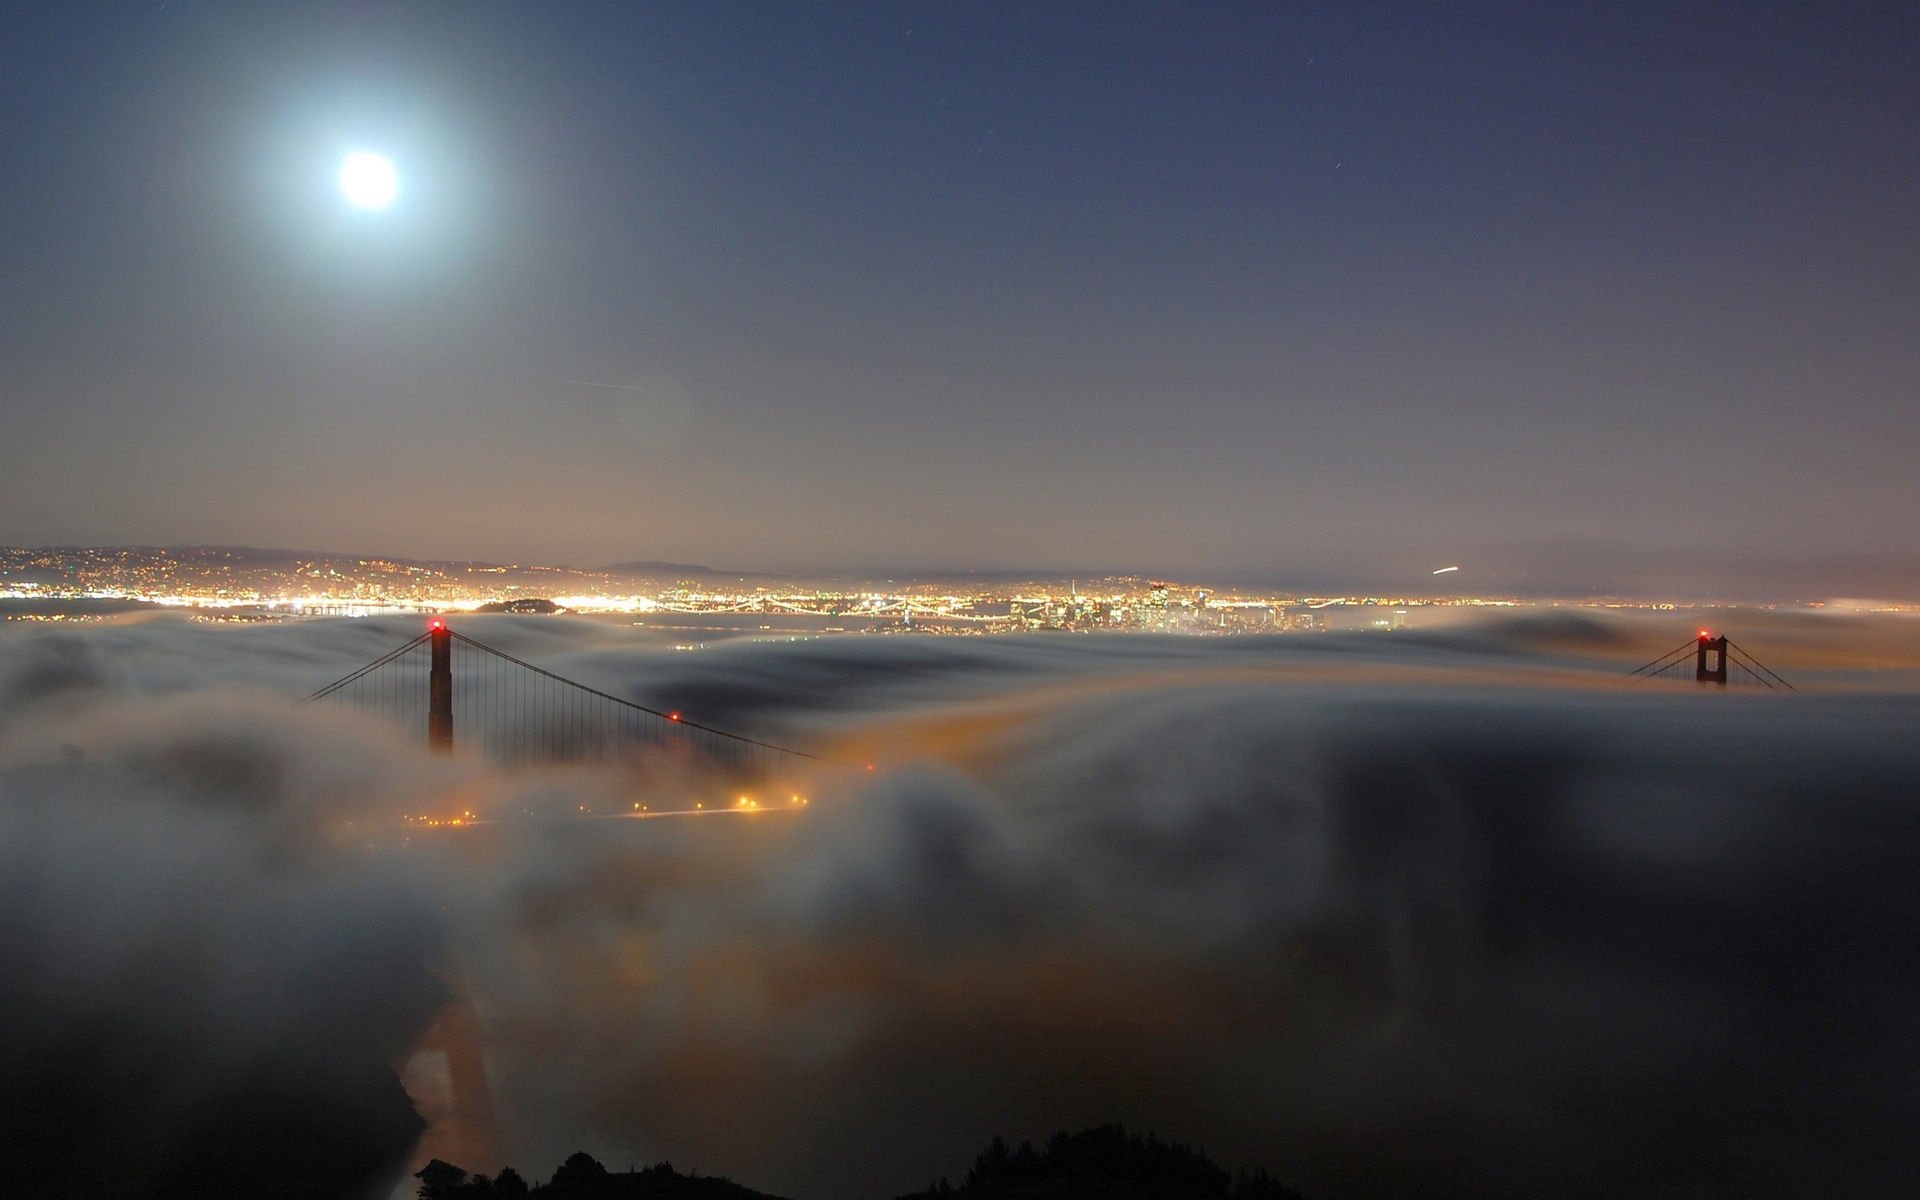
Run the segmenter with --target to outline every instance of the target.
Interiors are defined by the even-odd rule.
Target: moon
[[[362,152],[349,155],[340,168],[338,180],[342,194],[353,207],[369,210],[385,209],[392,204],[398,193],[398,176],[392,162],[383,156]]]

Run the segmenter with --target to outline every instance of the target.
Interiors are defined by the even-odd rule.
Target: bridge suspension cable
[[[1761,683],[1769,687],[1797,691],[1793,686],[1748,653],[1730,641],[1727,641],[1727,651],[1729,660]]]
[[[611,694],[567,678],[522,660],[457,632],[448,631],[456,642],[557,683],[620,707],[666,721],[680,729],[691,730],[789,756],[851,768],[857,765],[795,748],[783,746],[684,719],[678,712],[664,712]]]
[[[657,709],[571,679],[449,629],[437,620],[432,629],[297,702],[302,705],[331,700],[398,721],[426,719],[431,741],[439,748],[450,746],[456,729],[462,745],[476,745],[493,757],[509,761],[563,761],[617,756],[644,745],[663,752],[666,764],[719,769],[741,774],[769,774],[782,762],[805,762],[858,770],[858,764],[686,719],[679,712]]]
[[[1677,648],[1636,669],[1628,674],[1628,678],[1648,678],[1680,665],[1688,657],[1695,653],[1696,647],[1694,642],[1690,641]]]
[[[430,630],[342,678],[301,699],[296,706],[305,705],[325,698],[335,693],[356,684],[375,671],[395,661],[428,641],[432,635]]]

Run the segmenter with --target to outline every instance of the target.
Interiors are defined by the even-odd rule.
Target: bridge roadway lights
[[[451,659],[451,633],[442,621],[436,619],[431,626],[431,656],[428,734],[430,748],[436,753],[450,753],[453,746],[453,701]]]

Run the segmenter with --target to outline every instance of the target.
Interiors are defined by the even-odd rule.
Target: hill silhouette
[[[923,1191],[906,1194],[898,1200],[1302,1200],[1301,1194],[1259,1171],[1234,1177],[1198,1149],[1128,1133],[1121,1125],[1109,1124],[1072,1134],[1057,1132],[1038,1150],[1025,1141],[1016,1149],[997,1136],[978,1156],[961,1187],[942,1179]],[[491,1178],[436,1159],[419,1171],[418,1200],[780,1200],[723,1178],[679,1173],[666,1161],[638,1171],[612,1172],[584,1152],[569,1157],[546,1183],[531,1186],[510,1166]]]
[[[566,611],[553,600],[544,598],[520,598],[485,603],[474,611],[484,614],[527,614],[548,615]]]
[[[418,1200],[781,1200],[722,1178],[679,1173],[665,1161],[638,1171],[612,1172],[584,1152],[571,1155],[544,1184],[531,1186],[510,1166],[496,1176],[472,1175],[457,1166],[435,1159],[415,1174],[421,1181]]]

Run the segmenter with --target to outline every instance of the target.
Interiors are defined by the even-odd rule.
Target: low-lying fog
[[[237,628],[147,615],[87,626],[0,628],[0,1118],[22,1194],[223,1195],[295,1172],[319,1195],[383,1195],[426,1154],[538,1176],[578,1148],[618,1168],[661,1158],[805,1200],[890,1196],[960,1172],[980,1143],[1115,1120],[1201,1145],[1230,1168],[1263,1165],[1310,1196],[1896,1195],[1920,1176],[1919,1125],[1920,625],[1889,617],[1720,612],[1715,624],[1802,691],[1623,683],[1621,675],[1695,635],[1687,617],[1528,612],[1401,632],[1229,639],[1110,637],[719,639],[688,653],[662,632],[567,617],[464,618],[460,631],[563,675],[709,724],[881,767],[874,773],[823,768],[768,783],[769,811],[635,821],[606,814],[727,803],[723,782],[627,767],[506,768],[426,751],[423,729],[291,701],[418,634],[420,622],[395,618]],[[471,814],[475,823],[429,829],[402,819]]]

